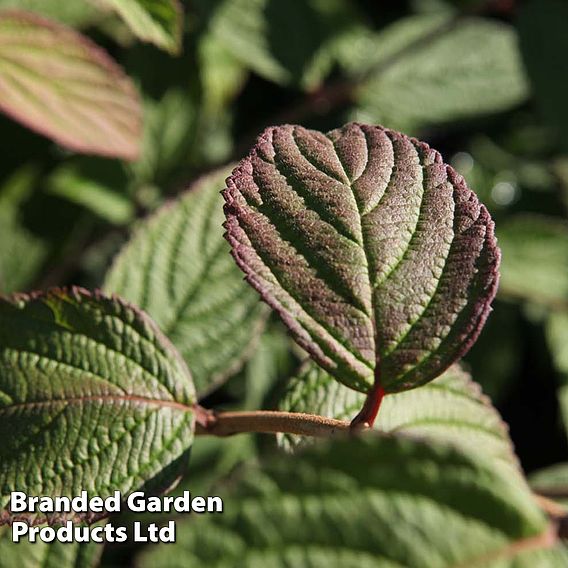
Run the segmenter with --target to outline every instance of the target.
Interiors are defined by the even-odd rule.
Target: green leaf
[[[86,543],[62,543],[55,541],[51,543],[45,543],[39,540],[32,543],[25,539],[18,543],[13,543],[11,537],[11,527],[0,527],[0,565],[6,568],[91,568],[97,566],[103,549],[103,545],[92,542]]]
[[[560,376],[560,385],[557,390],[557,396],[562,424],[568,437],[568,350],[566,347],[568,344],[568,311],[551,311],[547,318],[545,326],[546,336],[553,362],[556,369]]]
[[[566,434],[568,437],[568,384],[565,384],[558,389],[558,398],[560,410],[561,417]]]
[[[189,94],[185,90],[174,88],[167,91],[159,101],[146,99],[144,105],[144,131],[141,155],[137,161],[129,165],[130,170],[137,185],[150,184],[165,184],[171,181],[172,173],[176,173],[176,169],[188,161],[195,135],[196,114],[194,104]]]
[[[529,479],[532,489],[537,493],[544,495],[557,501],[568,508],[568,462],[547,467],[532,474]]]
[[[0,0],[0,9],[19,9],[34,12],[53,19],[73,27],[84,27],[101,19],[99,14],[95,5],[87,0],[78,2],[63,2],[60,0]]]
[[[140,563],[141,567],[245,566],[249,567],[276,566],[343,568],[439,568],[485,566],[514,568],[516,555],[526,550],[543,548],[551,544],[548,525],[527,488],[511,483],[508,477],[495,470],[489,461],[467,454],[455,447],[427,443],[407,437],[364,436],[317,445],[292,460],[286,455],[273,456],[264,470],[248,469],[241,477],[241,483],[218,491],[227,505],[222,515],[201,516],[190,523],[179,523],[175,545],[158,546],[144,554]]]
[[[3,441],[0,451],[0,523],[13,520],[7,508],[11,491],[19,490],[31,495],[78,495],[84,489],[92,496],[110,496],[116,489],[125,495],[134,490],[162,491],[171,486],[185,466],[193,436],[195,395],[189,371],[173,347],[146,315],[118,298],[109,298],[77,289],[52,291],[0,301],[0,435]],[[46,514],[34,513],[25,519],[35,523],[46,522]],[[81,513],[60,513],[59,519],[81,520]]]
[[[219,5],[211,19],[209,33],[238,59],[252,70],[267,79],[285,85],[295,85],[307,89],[316,87],[323,79],[331,67],[333,50],[338,37],[353,26],[357,20],[352,7],[342,0],[290,0],[282,2],[278,0],[227,0]]]
[[[48,248],[40,238],[31,232],[22,224],[21,213],[21,205],[33,190],[37,181],[37,173],[34,168],[25,166],[17,170],[3,183],[0,190],[0,292],[5,294],[27,289],[36,277],[48,254]]]
[[[499,257],[489,213],[452,167],[443,164],[440,154],[424,143],[384,128],[351,123],[326,135],[297,126],[270,127],[263,133],[248,157],[234,170],[224,194],[226,201],[227,231],[236,261],[246,274],[249,282],[280,315],[299,344],[327,371],[350,388],[366,392],[377,379],[387,392],[397,392],[431,381],[468,350],[481,330],[496,289]]]
[[[0,15],[0,110],[32,129],[75,151],[129,159],[133,159],[138,155],[140,136],[140,108],[135,88],[120,68],[110,57],[87,38],[60,24],[29,13],[18,11],[2,11]]]
[[[568,386],[568,349],[566,348],[568,344],[568,311],[552,311],[549,316],[546,323],[546,334],[548,343],[552,356],[553,361],[557,371],[561,374],[564,383]]]
[[[198,50],[200,75],[203,91],[203,105],[206,112],[214,115],[227,106],[243,86],[247,77],[247,70],[230,48],[219,41],[211,34],[206,34],[199,43]]]
[[[38,273],[47,255],[47,248],[40,238],[36,236],[21,224],[16,210],[0,210],[0,269],[0,292],[9,293],[28,288]]]
[[[448,30],[452,22],[450,15],[444,13],[435,15],[407,17],[399,20],[378,33],[366,26],[361,26],[351,31],[339,44],[337,50],[337,58],[342,69],[347,73],[354,76],[363,76],[387,66],[392,59],[392,61],[404,54],[414,46],[422,45],[425,40]]]
[[[533,568],[537,567],[548,568],[565,568],[568,564],[568,547],[565,541],[560,541],[552,546],[539,550],[529,550],[524,552],[520,552],[515,558],[511,568]]]
[[[566,133],[568,129],[568,110],[566,106],[568,95],[568,38],[565,28],[568,17],[568,4],[563,0],[529,0],[519,7],[517,24],[519,30],[521,50],[536,102],[539,107],[543,117],[556,133],[566,149],[568,149]]]
[[[354,115],[357,120],[380,123],[392,128],[415,131],[425,126],[470,118],[506,110],[523,102],[527,96],[527,87],[514,29],[503,23],[476,18],[454,21],[438,16],[421,16],[397,22],[375,37],[374,42],[362,42],[367,60],[373,61],[373,53],[379,54],[371,70],[366,71],[368,78],[358,92],[358,108]]]
[[[519,476],[520,468],[509,437],[507,427],[489,400],[470,376],[455,364],[442,375],[422,388],[395,394],[385,397],[375,427],[379,431],[391,434],[406,434],[454,443],[457,447],[466,444],[468,449],[478,451]],[[326,417],[350,421],[358,412],[364,401],[364,395],[352,390],[337,382],[325,371],[309,362],[303,365],[297,375],[290,381],[286,392],[279,406],[281,410],[322,415]],[[280,443],[290,449],[308,441],[304,437],[280,434]]]
[[[49,178],[47,183],[50,192],[84,207],[111,223],[119,225],[128,224],[135,216],[134,203],[125,195],[116,191],[97,180],[83,174],[80,169],[69,164],[65,164],[54,172]]]
[[[175,54],[180,52],[183,21],[183,13],[181,5],[177,0],[102,0],[102,2],[116,11],[139,39],[152,43]]]
[[[243,409],[255,410],[263,408],[270,393],[280,379],[289,377],[291,372],[297,365],[291,353],[292,342],[280,324],[264,331],[255,349],[254,355],[250,358],[243,370],[245,386]]]
[[[527,214],[514,217],[500,224],[497,232],[502,254],[500,293],[503,297],[524,300],[555,308],[568,308],[568,223],[561,219]]]
[[[229,248],[223,237],[223,222],[222,199],[219,193],[227,173],[223,170],[203,178],[179,199],[167,205],[152,217],[141,223],[130,241],[117,258],[107,277],[104,287],[106,291],[116,293],[138,305],[150,314],[183,355],[191,369],[198,391],[202,394],[212,389],[242,365],[260,331],[265,312],[255,293],[243,282],[241,274],[230,257]]]

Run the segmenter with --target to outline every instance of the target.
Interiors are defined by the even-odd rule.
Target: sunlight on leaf
[[[173,347],[146,314],[118,299],[76,289],[53,289],[49,292],[0,300],[0,435],[3,441],[0,451],[0,524],[14,519],[7,509],[11,491],[19,490],[31,495],[79,495],[82,490],[104,498],[119,489],[125,496],[133,490],[162,491],[171,486],[185,468],[193,437],[195,393],[189,371]],[[36,523],[46,522],[45,513],[26,515],[26,520]],[[60,513],[59,519],[80,520],[83,513]]]
[[[442,162],[440,154],[424,143],[381,127],[351,123],[326,135],[297,126],[270,127],[259,138],[249,156],[233,171],[225,191],[227,231],[234,257],[247,276],[247,280],[280,315],[299,344],[328,372],[351,388],[366,392],[377,377],[387,393],[401,391],[431,381],[469,349],[483,326],[497,287],[499,255],[489,214],[458,173]]]
[[[75,151],[122,158],[132,160],[138,156],[141,134],[141,114],[137,93],[132,83],[124,74],[122,70],[105,52],[84,36],[56,22],[23,11],[1,11],[0,16],[0,108],[10,116],[32,129]]]
[[[142,568],[210,566],[215,567],[238,565],[250,567],[275,566],[346,568],[398,568],[404,566],[427,568],[454,568],[458,566],[496,566],[507,568],[531,566],[515,562],[525,552],[547,548],[551,543],[548,524],[526,487],[510,483],[508,477],[496,471],[488,460],[473,457],[455,447],[424,442],[408,437],[385,437],[369,435],[319,444],[291,459],[283,454],[273,456],[262,468],[247,468],[231,488],[218,488],[217,492],[231,505],[220,515],[201,516],[189,523],[179,524],[177,543],[151,549],[141,557]]]
[[[178,0],[100,0],[105,4],[115,10],[123,19],[135,34],[140,39],[154,44],[173,53],[179,53],[181,46],[181,38],[183,22],[183,14],[182,7]]]
[[[220,192],[228,171],[223,170],[202,178],[177,200],[168,204],[150,218],[140,223],[132,238],[118,256],[106,279],[104,287],[107,292],[116,293],[139,306],[150,314],[182,354],[191,370],[199,393],[203,395],[239,369],[248,357],[261,329],[266,313],[254,292],[247,286],[229,254],[229,247],[223,237],[223,213]]]

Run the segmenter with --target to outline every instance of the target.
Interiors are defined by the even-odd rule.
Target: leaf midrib
[[[363,211],[353,187],[354,183],[363,175],[369,165],[370,147],[368,137],[365,131],[361,129],[365,139],[366,155],[366,162],[360,175],[353,181],[347,174],[347,171],[340,157],[334,142],[332,143],[336,157],[341,166],[351,194],[358,212],[357,217],[361,239],[360,244],[366,263],[370,297],[369,299],[371,310],[370,319],[373,331],[374,355],[374,361],[371,362],[374,375],[374,381],[377,382],[380,368],[378,358],[379,351],[375,296],[374,289],[374,284],[371,277],[370,266],[371,266],[368,254],[366,233],[363,224],[363,217],[369,213]],[[393,181],[395,168],[393,167],[383,193],[373,208],[378,207],[386,194]],[[393,155],[393,163],[396,164],[396,153],[394,144],[391,138],[387,135],[392,147]]]
[[[0,415],[22,409],[32,409],[40,407],[46,407],[58,405],[64,403],[68,406],[76,405],[79,406],[85,403],[93,402],[118,403],[126,402],[130,403],[151,405],[178,410],[184,412],[194,412],[194,407],[176,401],[151,398],[133,395],[88,395],[90,396],[63,398],[59,398],[47,400],[26,402],[13,404],[0,408]]]

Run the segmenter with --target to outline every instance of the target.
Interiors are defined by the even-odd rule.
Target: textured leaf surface
[[[16,543],[12,543],[11,528],[6,526],[0,529],[0,567],[8,568],[91,568],[97,565],[103,546],[94,542],[84,544],[76,543],[60,543],[56,541],[49,543],[38,541],[31,543],[26,540]]]
[[[110,299],[98,294],[92,295],[78,289],[67,291],[54,289],[45,294],[0,301],[0,435],[3,441],[0,450],[0,522],[10,519],[7,509],[10,491],[21,490],[30,495],[79,495],[81,490],[104,497],[119,489],[124,495],[143,487],[149,491],[165,490],[175,481],[186,462],[193,435],[194,419],[192,409],[195,397],[189,371],[175,350],[148,317],[116,298]],[[42,515],[29,517],[33,522],[43,522]]]
[[[381,123],[393,128],[415,131],[424,126],[448,122],[501,111],[519,104],[527,98],[527,87],[514,28],[501,23],[475,18],[462,20],[458,23],[439,16],[421,16],[399,21],[366,42],[359,44],[359,55],[350,54],[351,66],[359,60],[369,77],[364,83],[358,94],[358,108],[354,116],[359,120]]]
[[[229,248],[223,237],[222,223],[223,219],[222,199],[219,193],[227,173],[223,171],[202,179],[179,200],[170,204],[139,226],[138,231],[117,258],[106,280],[105,289],[131,301],[149,313],[184,356],[191,370],[199,393],[206,391],[240,367],[260,329],[265,312],[255,293],[247,286],[229,254]]]
[[[552,307],[568,307],[568,223],[559,219],[526,215],[520,215],[500,224],[498,231],[499,243],[502,250],[501,282],[500,292],[503,296],[526,300]]]
[[[177,53],[180,49],[183,14],[181,6],[178,0],[103,0],[104,4],[110,6],[121,16],[137,37],[144,41],[150,42],[173,53]]]
[[[297,340],[321,366],[350,387],[366,392],[376,374],[387,392],[405,390],[433,379],[471,347],[485,321],[497,284],[498,251],[489,214],[458,173],[443,163],[440,154],[424,143],[384,128],[351,123],[326,135],[297,126],[271,127],[264,132],[247,158],[234,170],[224,194],[226,201],[227,231],[234,257],[251,283],[281,316]]]
[[[388,396],[384,399],[375,428],[384,433],[401,433],[451,442],[457,445],[477,450],[518,474],[520,469],[509,438],[507,427],[489,400],[469,375],[455,364],[438,378],[421,388]],[[309,362],[303,365],[297,376],[292,379],[279,406],[281,410],[317,414],[342,420],[351,420],[358,412],[364,401],[364,395],[347,388],[333,379],[326,371]],[[303,441],[300,436],[280,435],[285,446],[292,447]]]
[[[16,120],[75,151],[133,159],[137,156],[141,131],[140,109],[137,95],[133,85],[114,61],[87,38],[62,25],[26,12],[6,11],[0,13],[0,108]]]
[[[274,456],[264,471],[249,470],[234,492],[219,490],[228,505],[222,515],[201,516],[188,525],[179,524],[176,545],[157,547],[144,556],[141,563],[142,567],[221,566],[279,566],[342,568],[445,568],[487,566],[505,568],[515,567],[515,556],[520,552],[545,546],[549,541],[547,524],[527,489],[514,484],[491,467],[490,462],[463,453],[455,447],[427,444],[413,439],[370,435],[316,446],[293,460],[284,455]]]

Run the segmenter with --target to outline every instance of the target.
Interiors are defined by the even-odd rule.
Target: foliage
[[[22,490],[31,495],[77,495],[82,489],[103,497],[120,492],[215,494],[224,497],[225,513],[178,518],[175,545],[11,543],[7,526],[0,527],[0,566],[268,566],[561,568],[567,565],[568,443],[568,188],[565,3],[561,1],[419,0],[398,3],[339,0],[97,0],[0,0],[0,127],[5,144],[0,171],[0,525],[18,519],[8,509],[9,491]],[[95,514],[52,516],[40,513],[24,516],[31,524],[104,521]],[[146,516],[129,513],[110,522],[169,522],[174,513]],[[222,437],[228,415],[238,436]]]

